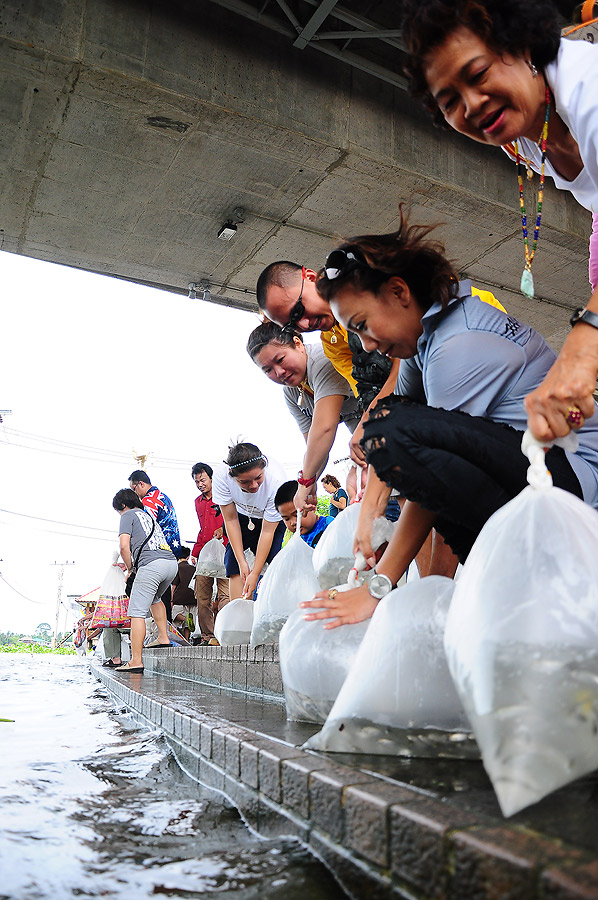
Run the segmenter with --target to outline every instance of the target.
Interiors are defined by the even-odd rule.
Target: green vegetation
[[[32,653],[36,654],[45,653],[50,653],[62,655],[72,655],[77,652],[71,647],[58,647],[55,649],[37,644],[15,643],[8,645],[9,644],[0,645],[0,653]]]
[[[321,516],[328,516],[330,507],[330,496],[321,496],[317,498],[317,513]]]

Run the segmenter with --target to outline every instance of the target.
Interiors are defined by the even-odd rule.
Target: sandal
[[[129,662],[125,664],[120,666],[116,668],[116,672],[122,672],[134,674],[143,674],[144,670],[144,666],[131,666]]]

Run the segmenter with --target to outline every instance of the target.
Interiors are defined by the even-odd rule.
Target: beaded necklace
[[[550,110],[550,90],[546,86],[546,109],[544,122],[538,146],[541,151],[541,165],[536,218],[531,252],[530,252],[528,238],[527,219],[523,188],[523,172],[524,168],[523,159],[525,162],[529,179],[531,171],[528,160],[520,154],[518,142],[514,142],[516,157],[522,227],[525,255],[525,267],[522,274],[520,288],[522,293],[530,299],[534,299],[534,283],[531,268],[536,251],[541,221],[545,172],[546,151]]]

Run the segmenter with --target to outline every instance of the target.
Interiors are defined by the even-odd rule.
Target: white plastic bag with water
[[[253,621],[254,601],[249,598],[237,598],[226,604],[217,614],[214,629],[214,635],[222,646],[245,644],[249,643]]]
[[[320,589],[314,573],[312,561],[313,551],[297,532],[274,558],[263,577],[258,588],[257,600],[255,604],[250,646],[253,648],[262,644],[277,643],[280,631],[290,614],[296,610],[300,602],[312,599]]]
[[[479,757],[465,713],[452,684],[445,657],[443,639],[446,618],[455,584],[451,579],[431,575],[394,590],[380,601],[370,621],[369,627],[323,728],[306,743],[306,748],[330,751],[425,757]]]
[[[225,549],[223,541],[213,538],[204,545],[199,554],[196,566],[195,575],[200,575],[212,577],[225,577],[226,573],[224,563]]]
[[[324,722],[345,679],[355,655],[368,628],[369,621],[325,630],[323,620],[308,621],[304,619],[305,611],[298,609],[290,615],[280,633],[280,662],[288,719],[320,723]],[[337,590],[348,589],[346,584]]]
[[[524,447],[533,463],[527,473],[530,485],[489,519],[473,546],[459,579],[447,624],[445,643],[450,670],[472,725],[488,772],[504,815],[512,815],[574,779],[598,768],[598,513],[571,493],[552,486],[552,481],[544,463],[544,452],[525,436]]]
[[[347,582],[349,572],[354,566],[353,545],[355,533],[362,504],[355,503],[342,510],[324,532],[314,551],[313,564],[320,589],[328,589]],[[392,536],[395,523],[381,517],[374,520],[372,532],[372,547],[375,551]],[[360,572],[359,583],[362,583],[372,575],[372,570]]]

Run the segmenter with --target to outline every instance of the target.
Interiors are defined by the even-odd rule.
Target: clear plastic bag
[[[443,637],[446,617],[454,588],[453,580],[437,576],[430,576],[394,590],[379,603],[349,672],[322,730],[305,744],[306,748],[330,751],[422,757],[479,757],[465,713],[452,684],[443,648]]]
[[[93,617],[89,626],[90,630],[100,627],[113,628],[121,627],[128,628],[131,623],[128,613],[129,598],[125,595],[125,578],[122,569],[115,564],[120,554],[116,551],[112,555],[113,561],[106,573],[101,586],[98,600],[95,607]]]
[[[369,625],[369,621],[326,630],[321,620],[305,621],[304,611],[299,609],[290,615],[280,633],[280,661],[288,718],[301,721],[323,723],[331,709]],[[346,584],[338,589],[348,589]]]
[[[321,589],[328,589],[347,582],[349,572],[354,565],[353,546],[354,536],[361,508],[360,503],[355,503],[341,511],[325,531],[315,549],[313,559],[314,570]],[[372,547],[375,551],[384,543],[390,540],[395,524],[384,518],[377,518],[374,522],[372,532]],[[362,583],[370,578],[373,570],[360,572],[358,583]]]
[[[214,635],[222,646],[245,644],[249,643],[253,621],[254,601],[246,598],[238,598],[226,604],[217,614],[214,629]]]
[[[262,644],[277,643],[280,631],[290,614],[296,610],[300,602],[313,599],[314,594],[320,589],[314,573],[312,561],[313,551],[297,533],[274,558],[260,583],[254,613],[250,644],[252,648]]]
[[[196,566],[195,574],[211,577],[225,577],[226,573],[224,563],[225,549],[223,541],[213,538],[204,545],[199,554]]]
[[[598,513],[574,495],[553,486],[541,451],[527,473],[530,485],[489,519],[474,544],[459,579],[447,624],[445,644],[450,670],[474,730],[486,768],[505,816],[510,816],[576,778],[598,768]]]

